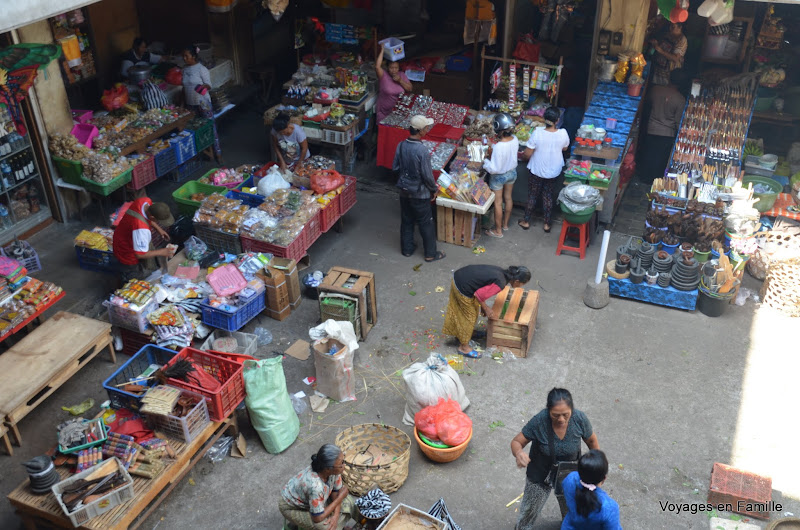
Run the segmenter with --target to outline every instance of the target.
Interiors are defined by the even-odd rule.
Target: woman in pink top
[[[388,61],[388,67],[384,70],[383,65],[384,48],[382,45],[375,64],[379,85],[379,93],[376,106],[377,122],[379,124],[391,113],[400,95],[413,89],[409,80],[405,74],[399,71],[399,63],[395,61]]]

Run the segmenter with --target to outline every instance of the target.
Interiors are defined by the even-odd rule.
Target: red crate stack
[[[747,504],[756,509],[759,505],[769,505],[772,497],[772,479],[737,469],[721,463],[715,463],[712,470],[710,488],[709,486],[708,502],[713,504],[728,503],[732,504],[732,511],[760,519],[769,519],[769,508],[762,510],[747,510]]]

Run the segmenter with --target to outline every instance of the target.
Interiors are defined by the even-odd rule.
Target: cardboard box
[[[281,320],[287,316],[281,314],[286,310],[291,311],[289,301],[288,288],[285,274],[281,271],[269,266],[266,270],[257,272],[257,276],[263,280],[265,285],[266,309],[271,317]],[[276,318],[280,316],[283,318]]]
[[[285,274],[289,300],[292,311],[299,306],[302,299],[302,292],[300,287],[298,267],[296,261],[291,259],[274,257],[270,263],[270,268],[276,268]]]
[[[269,308],[265,309],[265,313],[270,317],[276,320],[281,321],[285,320],[291,313],[291,307],[287,306],[282,311],[276,311]]]
[[[317,382],[316,390],[328,397],[337,401],[353,399],[355,391],[355,383],[353,371],[353,354],[346,345],[334,339],[328,339],[313,345],[315,370]],[[338,349],[336,353],[332,355],[328,354],[334,344]]]

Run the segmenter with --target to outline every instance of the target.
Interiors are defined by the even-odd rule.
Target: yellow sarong
[[[475,324],[478,318],[481,306],[477,299],[473,297],[469,298],[461,294],[456,287],[452,280],[449,297],[449,303],[447,309],[442,333],[456,337],[462,345],[468,344],[473,334]]]

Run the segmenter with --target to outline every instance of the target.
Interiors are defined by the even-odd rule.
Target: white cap
[[[416,115],[411,118],[410,122],[410,126],[417,130],[421,131],[426,127],[434,124],[434,120],[421,115]]]

